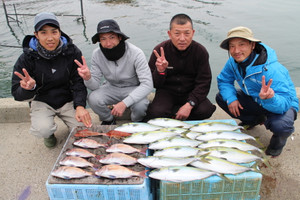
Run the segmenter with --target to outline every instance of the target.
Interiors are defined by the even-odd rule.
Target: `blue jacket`
[[[277,57],[275,51],[266,45],[262,43],[255,44],[262,50],[256,57],[252,63],[246,68],[246,74],[244,79],[239,72],[238,66],[233,57],[229,58],[223,69],[217,78],[218,86],[220,93],[228,105],[237,99],[236,90],[234,85],[234,81],[236,81],[244,93],[252,97],[254,101],[261,105],[265,109],[273,113],[282,114],[292,107],[298,112],[299,106],[299,102],[296,93],[295,87],[290,77],[287,69],[283,65],[278,62]],[[266,78],[266,85],[270,79],[274,79],[271,86],[275,93],[274,97],[267,99],[260,99],[259,95],[262,85],[261,81],[263,74]],[[263,62],[256,62],[262,60],[263,54],[265,58]]]

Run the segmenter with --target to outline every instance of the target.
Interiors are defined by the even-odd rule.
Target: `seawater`
[[[295,86],[300,86],[299,69],[300,63],[299,59],[300,51],[300,25],[299,20],[300,0],[283,1],[275,0],[253,0],[249,1],[233,0],[150,0],[83,0],[83,13],[86,21],[78,20],[78,16],[66,16],[68,15],[81,15],[81,1],[67,0],[58,1],[54,0],[11,0],[5,1],[7,12],[11,14],[15,13],[14,6],[18,14],[27,14],[18,16],[19,23],[11,21],[7,23],[4,12],[4,6],[0,5],[0,98],[11,97],[10,91],[13,66],[22,51],[21,47],[24,36],[33,33],[33,19],[35,14],[44,11],[52,12],[58,15],[62,30],[70,36],[75,44],[81,49],[89,65],[93,49],[97,48],[99,44],[92,44],[91,38],[96,32],[96,28],[99,21],[105,19],[115,19],[119,24],[123,32],[130,37],[129,41],[142,49],[148,60],[155,45],[164,40],[168,39],[167,33],[171,17],[178,13],[186,13],[193,19],[195,32],[194,40],[198,41],[206,47],[210,55],[210,63],[213,75],[213,79],[209,96],[210,100],[214,102],[214,95],[218,92],[216,78],[228,58],[228,53],[219,47],[220,42],[225,38],[229,29],[238,26],[246,26],[252,29],[255,37],[259,39],[276,50],[278,59],[289,71]]]

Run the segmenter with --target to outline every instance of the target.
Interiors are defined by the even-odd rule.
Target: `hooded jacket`
[[[278,62],[276,53],[273,49],[262,43],[257,43],[255,49],[257,53],[256,57],[252,63],[246,68],[246,73],[244,79],[240,74],[238,66],[233,57],[229,58],[223,69],[217,78],[218,86],[221,95],[228,105],[237,100],[236,90],[233,82],[236,81],[244,93],[252,97],[254,101],[270,112],[278,114],[282,114],[292,107],[298,112],[299,104],[295,88],[288,71],[283,65]],[[271,87],[275,93],[274,97],[267,99],[260,99],[259,95],[262,85],[262,76],[265,76],[266,84],[271,78],[273,81]]]
[[[78,106],[86,107],[86,101],[87,91],[82,78],[78,75],[77,66],[73,59],[81,60],[82,52],[73,44],[71,39],[61,31],[62,35],[61,38],[63,42],[62,52],[53,58],[49,59],[45,59],[38,54],[36,47],[37,38],[31,34],[24,37],[23,44],[23,52],[16,62],[13,71],[17,71],[23,75],[22,68],[26,69],[31,77],[36,81],[36,87],[32,90],[26,90],[20,87],[20,78],[13,74],[12,77],[12,86],[11,91],[16,101],[33,100],[40,101],[46,103],[50,106],[55,109],[61,108],[66,103],[72,101],[74,102],[74,109]]]

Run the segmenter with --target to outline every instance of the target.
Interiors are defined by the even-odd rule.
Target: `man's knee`
[[[45,121],[41,120],[38,122],[40,123],[32,124],[30,130],[31,134],[32,134],[37,137],[45,138],[49,138],[56,130],[57,129],[57,125],[56,124],[51,122],[52,121],[43,120]]]

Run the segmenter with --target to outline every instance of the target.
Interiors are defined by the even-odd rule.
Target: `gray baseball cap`
[[[56,17],[53,13],[47,12],[44,12],[37,14],[34,19],[34,28],[36,32],[40,30],[43,26],[47,24],[51,24],[59,28],[60,30],[60,26],[58,21]]]

